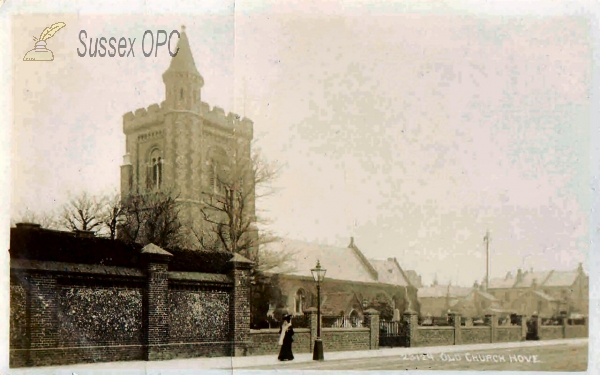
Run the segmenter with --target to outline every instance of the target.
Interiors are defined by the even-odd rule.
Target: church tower
[[[184,26],[182,26],[177,53],[172,59],[168,68],[162,76],[165,87],[165,100],[160,104],[154,104],[123,115],[123,130],[126,137],[126,152],[121,170],[121,197],[157,191],[178,195],[180,204],[180,216],[184,225],[201,234],[203,223],[201,211],[205,201],[215,194],[219,194],[218,175],[229,168],[234,160],[241,155],[250,159],[253,125],[252,121],[232,113],[226,115],[223,109],[210,106],[201,100],[201,91],[204,85],[204,80],[196,66]],[[254,196],[250,208],[254,215]]]

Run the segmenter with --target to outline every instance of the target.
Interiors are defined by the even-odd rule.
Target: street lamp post
[[[319,260],[317,263],[316,268],[310,270],[317,285],[317,336],[314,343],[313,360],[317,360],[321,361],[324,360],[323,348],[323,344],[321,338],[321,310],[320,289],[320,285],[323,281],[325,276],[326,270],[321,268]]]

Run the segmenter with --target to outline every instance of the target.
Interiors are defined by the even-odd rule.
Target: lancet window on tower
[[[148,184],[148,188],[153,189],[160,189],[162,184],[163,176],[163,160],[161,151],[158,149],[154,149],[150,154],[147,178]]]

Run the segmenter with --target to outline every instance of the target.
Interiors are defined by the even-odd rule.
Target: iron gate
[[[398,321],[392,322],[380,322],[379,332],[380,330],[379,339],[379,347],[407,347],[407,335],[405,331],[406,325]]]

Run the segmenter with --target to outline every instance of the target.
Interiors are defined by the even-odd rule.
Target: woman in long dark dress
[[[294,332],[291,323],[291,315],[287,315],[283,318],[283,322],[279,332],[280,334],[280,338],[279,343],[281,347],[278,358],[281,361],[293,360],[294,358],[292,351],[292,345]]]

